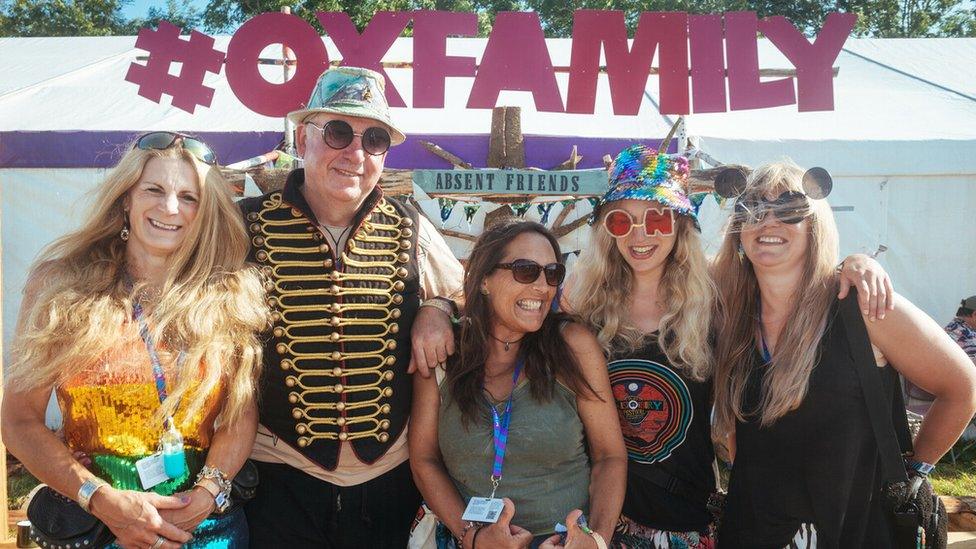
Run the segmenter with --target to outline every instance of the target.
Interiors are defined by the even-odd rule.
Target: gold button
[[[334,303],[326,306],[326,310],[333,313],[340,313],[341,311],[341,305],[337,303]]]
[[[405,278],[408,274],[407,268],[401,267],[396,270],[396,276],[400,278]]]
[[[393,285],[394,290],[399,292],[403,291],[405,287],[405,283],[401,280],[397,280]]]
[[[383,414],[389,414],[391,410],[391,406],[389,404],[385,404],[380,408],[380,412]]]
[[[304,424],[296,424],[296,432],[299,434],[305,434],[307,431],[307,426]]]
[[[280,367],[284,370],[288,370],[292,368],[294,366],[292,361],[287,359],[280,361]]]
[[[341,318],[339,317],[332,317],[329,322],[331,326],[335,327],[339,326],[341,322]]]
[[[396,334],[399,332],[399,328],[398,324],[394,323],[392,324],[391,324],[389,329],[391,333]]]
[[[273,276],[274,272],[274,271],[273,267],[269,266],[262,266],[261,271],[264,275],[269,277]]]
[[[384,432],[385,433],[381,433],[378,437],[379,441],[383,443],[387,442],[389,439],[389,434]]]
[[[414,223],[412,219],[410,218],[403,218],[401,221],[400,225],[404,227],[412,227]]]
[[[275,286],[273,282],[269,281],[265,282],[264,287],[267,292],[269,292],[275,289]]]
[[[338,285],[332,285],[330,288],[330,292],[335,295],[341,294],[340,293],[342,288]]]
[[[340,432],[342,433],[339,433],[338,437],[340,441],[346,441],[348,438],[348,433],[344,432]]]
[[[340,335],[338,332],[333,332],[330,336],[331,341],[333,341],[334,342],[339,340],[341,336]]]
[[[398,294],[393,296],[392,301],[394,304],[398,305],[402,303],[403,301],[403,296]]]
[[[396,341],[393,340],[389,340],[386,344],[386,348],[390,350],[395,350],[397,346]]]
[[[347,421],[346,418],[341,417],[337,419],[336,424],[341,427],[345,425]]]
[[[311,233],[316,231],[316,228],[311,225],[306,225],[304,228],[305,231]]]
[[[291,214],[296,217],[298,217],[302,216],[302,211],[297,208],[291,208]]]
[[[252,239],[253,244],[256,246],[263,246],[265,242],[265,238],[261,236],[257,236]]]
[[[400,248],[404,250],[410,250],[412,246],[411,242],[408,240],[402,240],[400,243]]]
[[[391,312],[391,318],[396,319],[400,318],[401,314],[402,314],[400,310],[398,309],[393,309]]]
[[[401,235],[405,238],[409,238],[413,235],[413,231],[411,229],[407,228],[401,230]]]
[[[331,357],[333,361],[338,361],[342,359],[342,355],[339,351],[335,351],[331,353]]]
[[[278,311],[274,311],[271,313],[272,321],[277,322],[281,320],[282,316]]]
[[[275,308],[278,304],[278,299],[275,297],[270,297],[267,299],[267,303],[270,307]]]
[[[285,385],[288,387],[293,387],[297,384],[297,380],[298,379],[293,376],[287,376],[285,380]]]
[[[333,368],[332,373],[334,376],[338,377],[343,375],[343,371],[341,367],[337,367]]]
[[[344,402],[340,402],[336,404],[336,410],[341,412],[345,410],[346,409],[346,405]]]
[[[300,437],[297,442],[299,447],[303,448],[307,447],[309,443],[309,439],[306,437]]]
[[[330,273],[329,272],[328,278],[332,280],[333,281],[339,281],[341,276],[340,272],[334,271]]]
[[[335,393],[342,393],[344,390],[344,388],[342,384],[336,384],[333,388]]]
[[[319,247],[319,251],[323,253],[326,253],[330,251],[330,246],[327,244],[322,243]]]
[[[249,226],[251,232],[260,232],[261,230],[261,225],[258,223],[254,223]]]
[[[390,421],[388,420],[382,420],[379,425],[379,429],[384,430],[388,430],[390,426]]]
[[[280,354],[285,354],[288,350],[287,346],[283,343],[278,343],[275,348],[279,355]]]
[[[397,261],[401,263],[406,263],[409,261],[410,257],[406,252],[401,252],[397,257]]]
[[[326,268],[330,268],[333,266],[333,262],[331,259],[327,259],[323,261],[323,266]]]
[[[385,363],[386,365],[391,366],[395,363],[395,358],[396,357],[390,356],[385,359]]]
[[[257,259],[257,260],[262,262],[267,261],[268,257],[267,251],[261,250],[254,255]]]
[[[255,212],[251,212],[247,214],[247,220],[252,222],[257,220],[259,215]]]
[[[323,238],[322,234],[318,232],[314,232],[312,236],[313,236],[313,240],[317,241],[321,241]]]
[[[394,392],[392,388],[388,387],[383,390],[382,395],[385,397],[390,397],[394,394],[392,393]]]
[[[302,415],[302,410],[297,408],[293,408],[292,415],[294,419],[301,419],[303,414]]]
[[[284,329],[280,327],[277,327],[273,329],[273,333],[275,337],[279,338],[283,337],[285,333]]]
[[[393,379],[395,375],[396,374],[392,371],[388,371],[383,374],[383,379],[387,380],[388,381]]]
[[[290,393],[288,397],[289,402],[293,404],[297,404],[299,401],[299,395],[296,393]]]

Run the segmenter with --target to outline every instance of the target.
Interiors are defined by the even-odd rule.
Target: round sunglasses
[[[217,158],[214,152],[207,144],[192,136],[178,132],[162,131],[145,133],[136,140],[134,147],[143,150],[165,150],[172,146],[179,140],[183,149],[186,150],[199,160],[209,165],[217,165]]]
[[[611,211],[603,218],[603,225],[609,234],[618,239],[626,237],[631,233],[634,227],[643,226],[647,236],[659,235],[664,236],[671,235],[674,230],[674,211],[669,208],[647,208],[644,212],[642,222],[637,222],[626,210],[616,209]]]
[[[338,150],[348,147],[356,136],[360,136],[363,150],[371,155],[378,156],[387,152],[391,145],[391,135],[385,128],[377,126],[369,127],[361,133],[356,133],[348,122],[341,120],[331,120],[322,127],[310,122],[305,123],[321,131],[324,141],[330,148]]]
[[[805,194],[797,191],[787,191],[772,200],[754,197],[739,200],[736,204],[735,209],[736,213],[744,224],[759,224],[771,213],[782,222],[788,224],[797,224],[809,215],[811,211],[809,200]]]
[[[534,261],[526,259],[516,259],[509,263],[500,263],[495,266],[497,268],[511,270],[514,280],[523,284],[530,284],[535,282],[541,273],[545,273],[545,280],[548,285],[555,287],[560,285],[563,281],[565,277],[566,271],[565,265],[558,263],[551,263],[544,266]]]

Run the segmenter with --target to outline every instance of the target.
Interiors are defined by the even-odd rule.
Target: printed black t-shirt
[[[710,437],[710,414],[712,402],[712,383],[694,381],[672,366],[654,338],[636,352],[627,354],[613,353],[608,362],[610,382],[628,454],[628,478],[623,514],[642,525],[669,531],[705,531],[710,518],[705,505],[716,484],[712,467],[714,452]],[[664,487],[672,478],[672,490]]]

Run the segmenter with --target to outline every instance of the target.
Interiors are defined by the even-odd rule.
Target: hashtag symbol
[[[149,56],[145,66],[134,62],[130,66],[125,79],[139,86],[138,94],[159,104],[163,93],[171,96],[173,106],[192,113],[198,104],[209,108],[215,89],[202,85],[207,72],[219,74],[224,58],[224,53],[214,49],[214,38],[193,30],[188,41],[180,38],[180,28],[163,20],[156,30],[145,28],[140,30],[135,46],[148,52]],[[169,74],[169,68],[173,62],[183,63],[178,76]]]

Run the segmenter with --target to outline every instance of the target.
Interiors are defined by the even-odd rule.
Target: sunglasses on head
[[[207,144],[192,136],[177,132],[161,131],[145,133],[137,139],[134,147],[143,150],[164,150],[172,147],[177,140],[179,140],[183,149],[186,150],[199,160],[209,165],[216,165],[217,161],[216,154]]]
[[[782,222],[788,224],[797,224],[811,213],[809,199],[804,193],[796,191],[786,191],[771,201],[760,197],[752,197],[741,199],[736,203],[735,209],[736,213],[745,224],[759,224],[771,213]]]
[[[378,156],[387,152],[391,145],[391,136],[388,130],[379,126],[369,127],[361,133],[354,132],[352,127],[349,123],[342,120],[330,120],[323,127],[310,122],[305,123],[321,131],[324,141],[330,148],[338,150],[348,147],[356,136],[360,136],[363,150],[371,155]]]
[[[642,222],[637,222],[626,210],[616,209],[611,211],[603,218],[603,225],[609,234],[616,238],[623,238],[628,236],[635,227],[643,226],[647,236],[661,235],[666,236],[672,234],[674,230],[674,211],[669,208],[652,208],[644,210]]]
[[[550,286],[558,286],[563,282],[566,272],[565,265],[558,263],[551,263],[543,266],[531,260],[523,259],[517,259],[509,263],[500,263],[495,266],[497,268],[511,270],[514,279],[518,282],[524,284],[530,284],[535,282],[538,278],[540,273],[544,273],[546,282]]]

